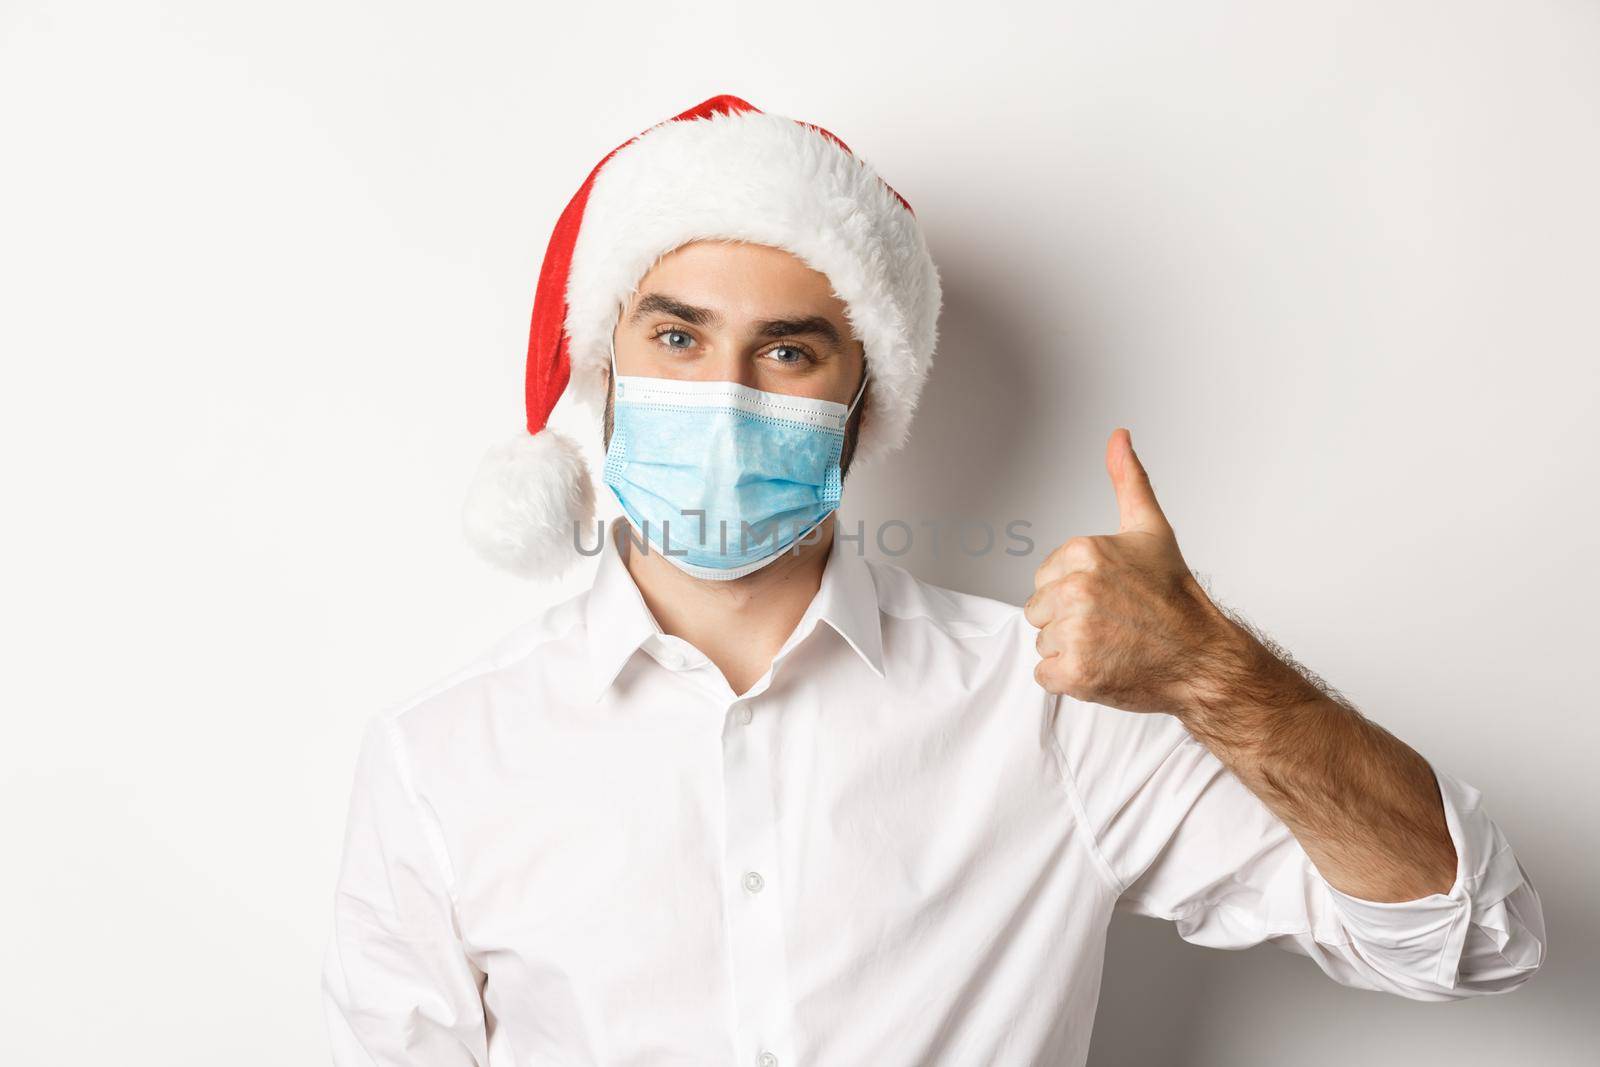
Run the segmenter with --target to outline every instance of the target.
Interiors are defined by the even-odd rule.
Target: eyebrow
[[[722,324],[722,316],[713,309],[694,306],[667,294],[651,292],[641,297],[629,319],[631,325],[652,314],[663,313],[678,318],[697,326],[714,326]],[[770,338],[808,334],[821,337],[835,346],[842,343],[840,332],[830,320],[823,316],[814,315],[758,321],[754,326],[759,336]]]

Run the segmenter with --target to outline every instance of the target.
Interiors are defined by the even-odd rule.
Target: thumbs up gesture
[[[1133,451],[1129,431],[1118,428],[1107,443],[1106,464],[1119,507],[1121,529],[1115,535],[1074,537],[1054,550],[1035,573],[1035,591],[1024,606],[1025,618],[1040,631],[1035,644],[1041,657],[1034,677],[1047,691],[1130,711],[1180,713],[1188,708],[1220,647],[1236,640],[1237,631],[1205,593],[1185,563],[1173,531],[1159,505],[1143,465]]]

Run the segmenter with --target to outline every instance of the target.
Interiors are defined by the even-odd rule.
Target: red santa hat
[[[554,577],[578,558],[573,528],[593,523],[595,490],[578,444],[547,426],[551,410],[565,393],[604,410],[613,330],[637,285],[662,256],[697,239],[729,239],[783,248],[828,278],[864,351],[872,379],[853,463],[869,462],[902,446],[934,353],[942,299],[940,279],[910,205],[834,134],[817,126],[762,111],[736,97],[721,94],[647,130],[615,149],[594,168],[555,224],[537,284],[526,364],[526,432],[491,450],[480,465],[463,512],[467,539],[488,562],[524,577]]]

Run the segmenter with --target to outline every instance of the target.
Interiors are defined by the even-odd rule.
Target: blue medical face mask
[[[846,424],[865,391],[865,379],[850,405],[758,390],[727,381],[692,381],[617,375],[613,347],[612,370],[615,387],[612,430],[603,476],[641,539],[685,573],[704,579],[731,580],[763,568],[816,528],[838,506],[842,488],[840,462]]]

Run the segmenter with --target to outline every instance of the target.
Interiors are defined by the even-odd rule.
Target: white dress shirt
[[[1329,886],[1286,827],[1172,716],[1129,713],[1046,693],[1033,680],[1036,631],[1013,605],[938,588],[837,544],[816,597],[765,675],[742,697],[694,646],[660,631],[609,538],[592,588],[519,629],[480,661],[403,706],[370,719],[356,770],[322,987],[335,1064],[506,1067],[605,1065],[775,1067],[1084,1064],[1113,908],[1171,920],[1187,941],[1230,949],[1271,941],[1308,956],[1337,982],[1430,1001],[1507,991],[1524,981],[1544,959],[1540,898],[1472,787],[1437,772],[1459,865],[1451,891],[1406,903],[1363,902]]]

